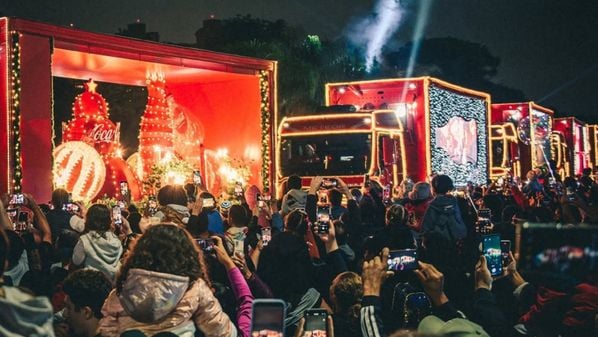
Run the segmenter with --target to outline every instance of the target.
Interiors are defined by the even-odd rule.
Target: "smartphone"
[[[66,204],[65,204],[63,209],[71,213],[75,213],[79,211],[79,207],[77,204],[70,202]]]
[[[239,253],[244,256],[244,242],[243,240],[239,240],[233,239],[234,249],[234,253]]]
[[[121,225],[122,223],[121,208],[117,205],[118,206],[114,206],[112,209],[113,218],[115,225]]]
[[[19,212],[19,208],[7,208],[6,210],[7,214],[9,217],[12,223],[15,223],[17,220],[17,216]]]
[[[316,232],[319,234],[326,234],[329,232],[330,220],[331,219],[330,212],[330,207],[326,206],[322,206],[317,208],[317,215]]]
[[[391,186],[389,185],[385,185],[383,192],[383,200],[388,201],[391,199]]]
[[[334,179],[328,178],[324,178],[322,181],[322,186],[328,188],[336,187],[337,185],[337,181]]]
[[[501,244],[500,235],[493,234],[491,235],[484,235],[482,238],[482,251],[485,257],[487,262],[487,266],[492,276],[498,276],[502,274],[502,261]]]
[[[417,250],[413,249],[405,249],[403,250],[394,250],[390,251],[387,262],[389,272],[390,271],[408,271],[417,269],[418,267]]]
[[[491,210],[489,209],[480,209],[478,212],[478,218],[485,219],[490,219],[491,217]]]
[[[198,244],[201,250],[206,253],[212,253],[214,249],[215,243],[213,239],[209,238],[210,239],[196,239],[196,241]]]
[[[238,197],[239,197],[243,195],[243,191],[242,184],[239,182],[238,181],[235,185],[234,190],[234,195]]]
[[[264,247],[268,245],[271,240],[272,236],[271,231],[271,227],[266,227],[261,229],[261,237],[262,243]]]
[[[129,192],[128,183],[127,181],[120,181],[120,190],[122,195],[128,195]]]
[[[212,198],[203,198],[202,201],[202,207],[205,208],[210,208],[215,206],[215,200]]]
[[[277,299],[254,299],[252,306],[252,314],[251,337],[283,337],[284,335],[285,327],[284,320],[286,316],[286,305],[284,301]]]
[[[326,310],[322,309],[309,309],[305,312],[304,319],[305,317],[304,333],[302,337],[327,337],[328,325],[327,314]]]
[[[501,240],[500,242],[501,252],[502,264],[503,266],[507,266],[511,261],[510,260],[509,254],[511,250],[511,241],[509,240]]]
[[[11,197],[10,203],[8,204],[15,205],[23,205],[24,203],[24,195],[20,193],[16,194],[13,194]]]
[[[265,201],[271,201],[271,196],[268,189],[264,189],[264,191],[262,195],[262,200]]]
[[[201,172],[198,170],[194,170],[193,173],[193,184],[196,185],[201,185],[202,183]]]
[[[27,231],[28,227],[28,213],[26,212],[19,212],[17,222],[14,223],[13,227],[15,232],[21,233]]]

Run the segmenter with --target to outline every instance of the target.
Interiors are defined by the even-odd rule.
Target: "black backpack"
[[[427,295],[420,289],[413,286],[408,282],[399,282],[394,287],[391,305],[391,310],[392,314],[399,322],[403,328],[416,328],[421,320],[432,313],[432,305]]]

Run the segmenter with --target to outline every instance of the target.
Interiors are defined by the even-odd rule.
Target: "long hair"
[[[209,284],[202,254],[198,247],[194,242],[190,234],[184,229],[172,224],[159,224],[151,227],[136,240],[131,245],[119,274],[117,275],[116,284],[117,292],[121,291],[130,269],[136,268],[163,273],[189,277],[191,283],[201,278]]]
[[[85,223],[85,231],[88,232],[93,230],[103,235],[105,232],[109,231],[112,223],[111,212],[109,208],[105,205],[101,204],[93,204],[88,210],[86,214]]]
[[[334,279],[330,288],[330,295],[333,300],[334,310],[336,314],[344,315],[353,321],[359,320],[359,314],[361,306],[361,299],[363,295],[363,286],[361,278],[359,275],[353,272],[343,272]]]

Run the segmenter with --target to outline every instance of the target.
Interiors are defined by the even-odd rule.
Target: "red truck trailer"
[[[346,174],[357,183],[363,183],[363,174],[382,176],[387,182],[395,184],[408,177],[416,181],[425,180],[433,173],[444,173],[450,175],[457,185],[466,185],[468,181],[485,184],[488,177],[488,129],[490,98],[488,94],[464,88],[430,77],[410,78],[337,83],[328,83],[325,88],[327,106],[357,106],[339,114],[332,109],[303,116],[282,119],[279,127],[276,160],[278,182],[293,174],[297,174],[308,177],[316,175],[344,175],[343,172],[332,172],[331,168],[343,167],[341,161],[351,159],[354,170]],[[318,161],[304,155],[314,153]],[[351,154],[351,146],[360,148]],[[292,159],[295,164],[285,167]]]
[[[202,175],[209,183],[237,178],[233,167],[220,168],[221,164],[240,160],[248,164],[242,170],[251,173],[245,183],[270,185],[273,175],[272,156],[276,119],[276,62],[90,32],[14,18],[0,18],[0,123],[3,127],[0,136],[0,192],[21,191],[32,194],[40,201],[46,202],[56,184],[56,174],[61,172],[61,180],[65,187],[83,192],[95,185],[89,182],[102,180],[102,187],[95,197],[107,192],[111,196],[119,193],[119,180],[127,181],[132,192],[139,193],[142,178],[127,159],[122,157],[123,150],[140,153],[137,148],[127,148],[118,142],[125,134],[108,113],[109,105],[101,96],[103,88],[110,86],[144,87],[149,91],[144,122],[146,134],[138,139],[146,145],[159,133],[177,132],[165,149],[156,145],[155,154],[161,161],[167,158],[194,159],[189,165],[202,168]],[[54,100],[64,93],[55,90],[54,84],[63,79],[78,80],[78,85],[88,82],[87,87],[69,99],[75,102],[72,119],[65,127],[73,138],[66,139],[53,124],[58,111],[54,111]],[[71,146],[65,145],[66,152],[57,157],[56,150],[70,139],[79,141]],[[127,132],[140,133],[139,125],[129,125]],[[174,119],[172,123],[164,123],[160,116]],[[111,142],[108,148],[102,142]],[[157,129],[164,125],[168,130]]]

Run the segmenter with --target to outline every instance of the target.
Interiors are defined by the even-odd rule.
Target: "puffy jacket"
[[[152,336],[160,332],[170,332],[183,337],[193,337],[197,327],[203,332],[206,337],[237,337],[237,329],[231,320],[222,310],[221,306],[204,280],[199,279],[189,285],[189,277],[162,273],[140,269],[130,269],[120,295],[114,289],[106,300],[102,309],[103,317],[100,322],[101,335],[106,337],[117,336],[128,330],[139,330],[148,336]]]

